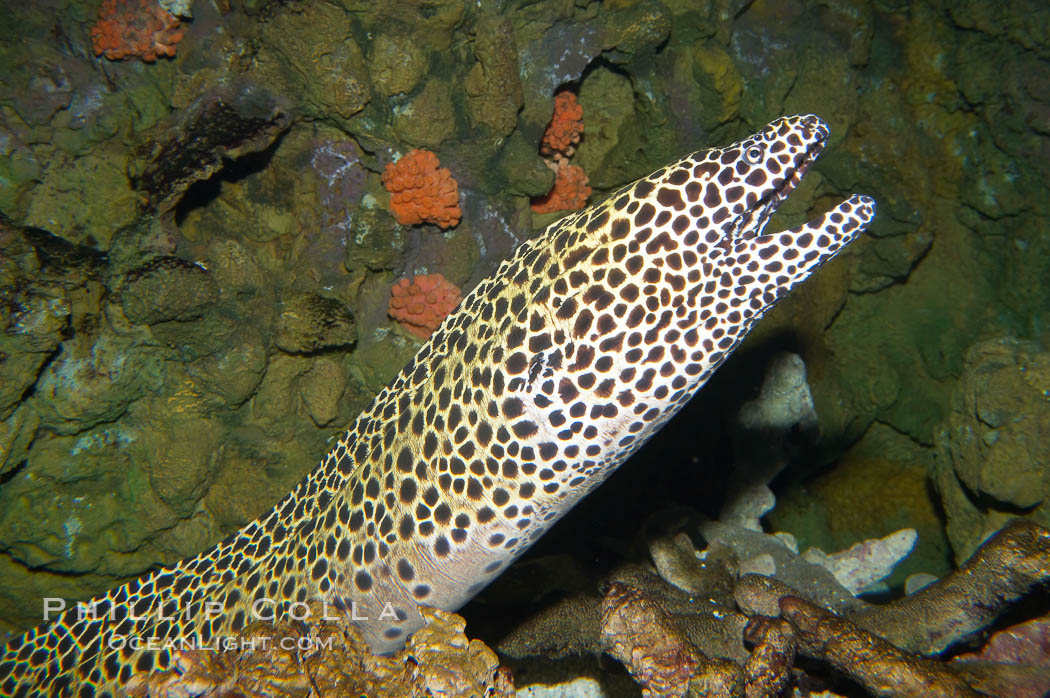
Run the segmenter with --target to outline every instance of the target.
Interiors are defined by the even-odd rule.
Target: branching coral
[[[411,279],[401,278],[392,288],[388,314],[412,334],[422,339],[427,339],[443,320],[458,304],[461,299],[460,289],[451,283],[440,273],[426,275],[418,275]]]
[[[390,210],[401,225],[410,225],[422,223],[433,223],[443,228],[455,227],[461,217],[461,211],[458,205],[458,185],[448,169],[439,167],[439,160],[434,153],[424,150],[412,150],[395,162],[387,165],[382,176],[383,185],[391,195]]]
[[[91,28],[92,44],[95,55],[102,55],[111,60],[125,60],[138,57],[145,62],[154,62],[158,56],[173,57],[176,51],[176,45],[183,37],[180,21],[153,0],[103,0],[96,23]]]
[[[537,213],[548,213],[564,210],[574,210],[584,208],[592,190],[588,185],[588,178],[581,167],[569,164],[563,160],[556,171],[556,177],[554,185],[549,193],[534,200],[531,206],[533,211]]]

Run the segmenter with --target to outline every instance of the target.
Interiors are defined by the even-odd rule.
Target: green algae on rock
[[[81,354],[64,351],[44,369],[38,378],[34,392],[36,408],[41,416],[43,426],[59,434],[74,434],[104,422],[116,421],[133,402],[163,385],[164,363],[160,350],[133,336],[107,333],[101,335],[90,348]]]
[[[275,342],[282,351],[295,354],[309,354],[319,350],[350,346],[357,340],[356,320],[351,312],[340,300],[311,293],[302,293],[283,299],[277,323]]]
[[[524,96],[519,75],[519,58],[510,22],[506,19],[491,15],[484,15],[477,23],[474,50],[477,61],[466,77],[464,84],[474,121],[488,126],[499,139],[508,136],[516,127],[518,112],[524,104]]]
[[[106,250],[109,246],[115,230],[136,220],[139,214],[140,197],[134,190],[125,170],[125,154],[113,148],[100,148],[74,159],[58,152],[52,157],[39,185],[26,197],[28,204],[23,223],[51,231],[61,231],[66,240]]]
[[[411,34],[388,30],[378,33],[370,44],[369,73],[375,89],[385,97],[413,92],[416,87],[426,76],[429,56]]]
[[[392,270],[399,262],[408,238],[408,229],[398,224],[388,211],[376,206],[359,208],[355,217],[355,234],[347,243],[345,257],[343,263],[346,269],[351,272],[363,269],[371,271]]]
[[[411,145],[435,148],[452,135],[456,127],[450,82],[437,78],[427,80],[422,90],[396,109],[393,121],[393,128],[396,135],[404,142]]]
[[[172,321],[189,321],[200,317],[218,298],[219,288],[206,269],[176,257],[158,257],[128,272],[124,277],[119,294],[121,305],[127,318],[133,323],[156,324]]]
[[[305,4],[295,11],[277,12],[262,28],[263,50],[256,56],[258,76],[263,84],[278,86],[283,94],[296,97],[303,110],[314,117],[335,119],[343,123],[366,106],[372,97],[367,62],[353,34],[350,17],[333,4],[316,2]]]
[[[884,536],[899,529],[912,528],[918,531],[918,546],[899,566],[888,582],[893,587],[899,587],[907,575],[921,572],[942,576],[951,569],[951,556],[935,496],[931,497],[929,478],[933,463],[930,451],[886,425],[875,423],[868,428],[863,437],[844,452],[834,467],[808,475],[795,471],[781,486],[782,495],[767,519],[774,528],[794,534],[802,547],[814,546],[830,551],[848,547],[857,541]]]

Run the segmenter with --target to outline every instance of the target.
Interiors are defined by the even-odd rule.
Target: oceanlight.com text
[[[334,635],[326,638],[296,637],[283,636],[277,639],[267,636],[241,637],[218,637],[206,642],[200,637],[196,635],[175,639],[145,638],[136,636],[112,635],[107,640],[107,645],[112,649],[118,650],[129,648],[133,650],[167,651],[264,651],[276,648],[287,651],[310,652],[333,649]]]

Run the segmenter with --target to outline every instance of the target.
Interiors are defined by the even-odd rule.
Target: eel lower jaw
[[[875,218],[876,208],[875,199],[865,194],[853,194],[822,215],[796,228],[784,232],[790,235],[801,233],[806,231],[819,232],[830,235],[843,245],[864,232]]]
[[[876,202],[871,196],[854,194],[820,216],[799,226],[783,231],[783,233],[794,236],[806,232],[827,234],[834,240],[838,248],[854,239],[868,228],[876,213]]]
[[[766,248],[772,247],[774,254],[793,243],[785,241],[783,237],[798,240],[797,254],[785,270],[786,278],[776,284],[774,301],[765,303],[765,309],[793,288],[843,247],[851,242],[867,229],[874,218],[876,210],[876,201],[867,195],[854,194],[820,216],[799,226],[772,234],[765,234],[747,242],[751,250],[761,255]]]

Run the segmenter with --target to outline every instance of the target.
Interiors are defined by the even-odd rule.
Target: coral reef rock
[[[137,159],[129,165],[132,180],[138,190],[147,195],[151,205],[161,212],[171,209],[192,183],[209,178],[229,160],[266,149],[292,124],[290,114],[267,93],[248,87],[238,89],[219,88],[200,97],[192,104],[146,134],[136,150]]]
[[[455,116],[450,84],[445,80],[433,78],[428,80],[421,91],[404,107],[395,112],[393,127],[395,132],[402,141],[411,145],[433,148],[438,146],[453,134],[455,127]]]
[[[980,694],[955,675],[943,663],[902,652],[889,643],[842,618],[816,605],[797,597],[787,596],[780,599],[780,613],[793,627],[798,638],[801,652],[807,656],[823,660],[864,686],[875,695],[940,696],[947,698],[975,698]]]
[[[254,58],[253,70],[248,73],[256,81],[293,100],[306,115],[320,119],[329,119],[341,125],[364,108],[371,100],[371,82],[367,63],[353,32],[354,26],[346,12],[332,3],[307,2],[298,4],[286,11],[275,11],[269,19],[261,25],[260,50]]]
[[[844,551],[828,554],[817,548],[809,548],[803,555],[803,559],[826,568],[834,575],[837,581],[853,594],[861,593],[891,574],[895,566],[913,550],[917,539],[917,532],[913,529],[902,529],[883,538],[866,540],[858,543]]]
[[[192,320],[201,316],[218,298],[219,289],[209,272],[200,266],[176,257],[165,256],[156,258],[125,274],[120,295],[120,301],[126,317],[133,322],[153,325],[163,322]]]
[[[517,692],[517,698],[607,698],[607,694],[597,680],[587,677],[581,677],[557,684],[533,684],[519,688]]]
[[[277,326],[276,345],[285,352],[296,354],[308,354],[319,350],[351,346],[357,341],[357,325],[353,314],[340,300],[309,293],[294,295],[283,302]]]
[[[472,116],[476,122],[488,126],[497,136],[506,137],[516,128],[518,112],[524,104],[524,96],[519,74],[519,60],[510,22],[506,19],[494,16],[485,16],[478,22],[474,51],[477,61],[465,80],[464,88],[468,96]]]
[[[426,625],[412,636],[406,647],[391,657],[374,656],[342,613],[332,618],[333,610],[312,603],[304,620],[287,620],[275,626],[263,621],[252,624],[220,650],[198,649],[177,651],[173,670],[135,676],[122,688],[129,698],[186,695],[220,698],[279,696],[396,696],[406,698],[475,698],[510,698],[516,693],[509,671],[499,666],[495,653],[478,640],[467,640],[463,633],[465,623],[459,616],[428,608],[421,609]]]
[[[425,75],[429,57],[410,34],[387,30],[378,34],[371,46],[370,75],[374,86],[379,93],[387,97],[401,93],[410,93]]]
[[[602,644],[605,650],[624,664],[642,687],[644,696],[682,696],[690,689],[701,695],[733,695],[739,692],[740,674],[738,667],[726,660],[710,659],[691,643],[669,614],[659,605],[629,585],[618,582],[611,584],[602,604]]]
[[[967,352],[965,369],[953,393],[951,413],[938,436],[937,484],[948,520],[947,531],[957,559],[966,558],[986,536],[1019,511],[1042,525],[1050,525],[1050,471],[1044,466],[1050,459],[1050,354],[1035,346],[1007,339],[979,342]]]
[[[759,395],[741,406],[733,425],[732,435],[735,460],[719,520],[728,523],[734,523],[755,531],[762,531],[761,517],[774,508],[776,498],[767,485],[788,464],[791,451],[786,445],[787,438],[797,430],[809,434],[818,430],[818,420],[807,379],[805,362],[798,354],[783,352],[772,357],[766,369]]]

